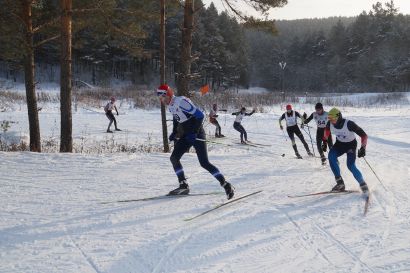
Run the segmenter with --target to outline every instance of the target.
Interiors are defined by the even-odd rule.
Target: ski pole
[[[311,141],[311,145],[313,150],[314,157],[315,155],[313,143],[313,141],[310,134],[310,130],[309,132],[307,131],[305,131],[307,130],[303,128],[303,129],[305,132],[306,133],[307,133]]]
[[[225,146],[233,147],[239,149],[243,148],[241,147],[236,147],[236,145],[223,143],[214,141],[207,140],[205,139],[201,139],[197,138],[196,140],[208,143],[217,144]],[[285,157],[285,154],[269,153],[270,154],[279,155],[277,156]],[[263,149],[264,149],[263,147],[251,146],[252,147]]]
[[[225,146],[233,146],[235,145],[224,143],[218,142],[204,139],[196,138],[196,140],[203,142],[211,143],[216,144],[222,145]]]
[[[310,132],[310,127],[308,126],[307,125],[308,129],[308,134],[310,138],[311,142],[311,144],[314,156],[315,156],[315,151],[312,138]]]
[[[374,170],[368,162],[364,156],[363,158],[365,162],[366,162],[368,166],[374,174],[380,183],[386,191],[388,191],[384,184],[383,183]]]
[[[309,128],[313,128],[313,127],[307,124],[303,124],[305,128],[306,127]],[[302,125],[302,123],[297,123],[298,125]]]

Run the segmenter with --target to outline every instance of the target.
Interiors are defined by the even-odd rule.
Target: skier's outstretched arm
[[[307,124],[313,119],[313,112],[308,118],[304,119],[304,122],[302,123]]]
[[[361,147],[364,147],[364,149],[367,145],[367,141],[368,137],[364,130],[360,127],[354,122],[353,121],[349,121],[347,125],[348,129],[351,131],[352,131],[361,137]]]
[[[282,121],[284,118],[285,120],[285,114],[283,114],[279,120],[279,125],[281,130],[283,130]]]
[[[255,113],[255,109],[253,109],[253,111],[249,113],[245,113],[245,116],[250,116],[254,114]]]

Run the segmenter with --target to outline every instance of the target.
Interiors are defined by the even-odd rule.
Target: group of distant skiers
[[[283,130],[282,120],[286,120],[286,130],[297,158],[302,158],[298,151],[295,139],[295,135],[300,139],[309,156],[313,156],[298,125],[298,117],[302,128],[314,119],[317,125],[316,138],[317,147],[322,163],[325,164],[326,160],[325,153],[329,147],[328,159],[331,169],[335,177],[336,184],[331,191],[336,192],[345,191],[345,184],[341,176],[338,157],[347,154],[347,166],[354,176],[364,194],[368,193],[368,187],[361,173],[355,165],[357,145],[355,134],[361,136],[361,146],[357,153],[358,158],[366,156],[367,135],[357,124],[350,120],[343,118],[339,109],[333,108],[327,113],[321,103],[316,103],[314,112],[308,117],[306,113],[302,115],[293,109],[291,104],[286,106],[286,111],[279,119],[279,128]],[[200,165],[213,175],[224,189],[228,199],[234,197],[234,188],[225,178],[218,168],[209,162],[206,143],[206,138],[203,123],[205,116],[203,112],[197,108],[189,98],[182,96],[175,96],[173,90],[165,84],[158,87],[157,94],[162,104],[166,106],[173,116],[173,128],[168,140],[176,142],[170,159],[180,185],[169,193],[169,195],[184,195],[189,194],[189,188],[180,159],[191,147],[195,148]],[[231,114],[236,116],[232,127],[240,133],[241,144],[248,144],[247,132],[241,124],[242,120],[245,116],[250,116],[255,113],[255,109],[248,113],[244,106],[239,111]],[[115,131],[121,131],[118,127],[112,111],[115,110],[118,116],[118,111],[115,105],[115,99],[113,96],[104,109],[107,117],[110,121],[107,132],[112,132],[109,127],[114,123]],[[215,137],[225,137],[221,132],[221,127],[218,121],[218,109],[217,104],[213,104],[209,117],[209,122],[216,126]],[[333,146],[332,134],[336,136],[336,141]]]

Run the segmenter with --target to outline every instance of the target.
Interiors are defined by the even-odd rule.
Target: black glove
[[[323,152],[325,152],[327,151],[327,142],[325,141],[323,141],[322,146],[321,145]]]
[[[169,136],[169,141],[173,141],[177,140],[176,137],[176,133],[172,132]]]
[[[365,147],[362,146],[358,151],[358,157],[360,158],[365,156],[366,155],[366,151]]]
[[[303,130],[304,126],[304,123],[301,123],[301,127]]]
[[[307,115],[304,111],[303,118],[306,119],[307,119]]]

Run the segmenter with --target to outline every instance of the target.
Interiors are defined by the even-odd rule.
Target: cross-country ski
[[[169,194],[143,198],[133,199],[125,199],[121,200],[109,201],[100,202],[101,204],[120,203],[138,202],[143,201],[160,200],[165,199],[169,199],[183,197],[202,196],[213,195],[217,195],[222,193],[220,192],[212,192],[208,193],[192,193],[181,195],[171,195]]]
[[[306,194],[296,195],[288,195],[289,198],[295,198],[304,197],[320,195],[333,195],[346,194],[360,192],[356,190],[344,190],[342,191],[326,191],[310,193]]]
[[[257,194],[261,193],[263,191],[258,191],[248,194],[245,195],[220,204],[211,209],[205,211],[195,216],[188,218],[184,219],[184,221],[190,221],[205,215],[211,212],[216,210],[233,203]]]

